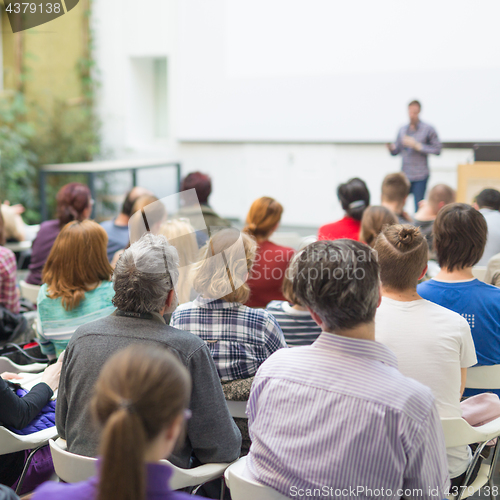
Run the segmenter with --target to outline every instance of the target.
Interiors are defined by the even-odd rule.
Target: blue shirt
[[[418,285],[417,291],[420,296],[460,314],[469,322],[479,365],[489,365],[500,364],[500,288],[482,282],[476,279],[459,282],[443,282],[432,279]],[[468,389],[464,395],[471,395]]]
[[[111,220],[105,221],[101,223],[108,236],[108,241],[107,250],[108,260],[111,262],[115,253],[120,250],[126,248],[129,242],[129,231],[128,226],[119,226],[115,224],[115,219]]]

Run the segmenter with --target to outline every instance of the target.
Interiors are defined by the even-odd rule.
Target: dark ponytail
[[[358,178],[352,178],[346,183],[339,185],[337,191],[338,197],[343,209],[348,216],[358,221],[361,221],[364,212],[370,203],[370,194],[364,181]]]

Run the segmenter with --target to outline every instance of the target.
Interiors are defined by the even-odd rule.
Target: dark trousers
[[[410,193],[414,195],[415,211],[417,211],[419,202],[424,199],[428,180],[428,177],[424,179],[417,181],[411,181],[410,189]]]

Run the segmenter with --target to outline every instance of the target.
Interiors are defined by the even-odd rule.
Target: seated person
[[[477,196],[475,200],[475,208],[479,210],[486,219],[488,230],[487,240],[483,255],[477,265],[478,266],[487,266],[490,259],[498,253],[500,253],[500,193],[498,190],[489,188],[481,191]]]
[[[344,238],[349,238],[355,240],[359,240],[359,235],[363,213],[370,203],[370,194],[364,181],[358,178],[353,178],[345,183],[339,185],[337,191],[337,195],[345,214],[341,220],[321,226],[318,232],[318,240],[334,240]]]
[[[248,285],[245,281],[255,256],[256,245],[253,239],[235,229],[230,228],[221,230],[213,235],[202,251],[203,258],[193,268],[193,287],[200,294],[194,301],[179,306],[172,315],[170,326],[196,334],[207,344],[214,360],[220,379],[226,381],[248,378],[254,376],[261,364],[274,352],[287,346],[282,332],[275,319],[270,313],[262,309],[253,309],[244,305],[250,293]],[[240,237],[243,248],[237,242]],[[223,252],[224,260],[218,258]],[[230,282],[227,275],[231,276]]]
[[[42,351],[50,360],[60,355],[65,349],[74,332],[79,326],[109,315],[115,310],[112,301],[114,291],[111,279],[112,269],[106,255],[107,235],[103,228],[93,221],[86,220],[81,222],[73,221],[67,224],[61,231],[55,241],[44,268],[43,277],[44,284],[39,291],[37,306],[37,336]]]
[[[295,295],[293,291],[293,276],[297,255],[292,260],[283,280],[282,291],[286,300],[282,301],[272,301],[267,305],[266,310],[274,316],[280,326],[285,338],[285,340],[289,347],[293,347],[312,344],[321,333],[321,329],[313,319],[309,311],[299,300]]]
[[[178,259],[176,249],[167,243],[165,237],[147,233],[125,250],[117,263],[113,276],[115,293],[113,303],[117,309],[114,314],[79,327],[71,339],[65,352],[56,410],[56,423],[59,436],[66,440],[69,452],[95,457],[98,450],[98,430],[93,424],[88,405],[93,395],[94,385],[104,364],[114,353],[131,345],[143,344],[159,349],[171,349],[190,372],[193,385],[190,407],[193,414],[188,427],[186,437],[171,457],[171,462],[180,467],[187,468],[199,463],[232,462],[240,455],[241,436],[228,411],[217,372],[207,345],[197,336],[191,333],[176,329],[166,324],[162,314],[170,311],[175,301],[174,287],[178,274]]]
[[[14,382],[21,377],[11,373],[1,373],[0,378],[0,425],[19,430],[25,429],[39,414],[44,407],[51,399],[58,386],[61,369],[61,362],[59,361],[46,368],[42,375],[41,382],[37,384],[23,397],[18,397],[8,381]],[[12,486],[18,479],[24,466],[25,454],[24,450],[19,452],[0,455],[0,483]]]
[[[89,188],[83,184],[77,183],[69,183],[61,188],[57,195],[57,219],[46,221],[41,223],[40,228],[32,245],[31,261],[29,267],[29,273],[26,279],[27,283],[35,285],[41,285],[43,268],[53,245],[61,229],[69,222],[74,220],[81,221],[89,218],[92,212],[93,202]]]
[[[365,243],[371,247],[373,246],[377,237],[384,226],[398,223],[398,219],[392,211],[382,206],[370,206],[365,211],[362,218],[359,239],[360,241]]]
[[[420,228],[421,234],[426,238],[429,248],[429,260],[436,260],[436,255],[433,249],[433,235],[432,230],[435,219],[440,209],[449,204],[455,202],[456,194],[454,190],[445,184],[438,184],[430,190],[427,200],[422,200],[419,204],[418,210],[414,215],[413,225]]]
[[[255,480],[278,491],[285,496],[303,498],[299,491],[328,487],[333,499],[335,490],[358,488],[352,497],[363,498],[375,497],[368,490],[392,490],[392,494],[383,498],[399,499],[398,489],[421,489],[420,500],[443,499],[449,483],[443,432],[431,390],[414,380],[404,376],[398,371],[396,357],[388,348],[375,341],[375,311],[380,302],[379,266],[375,254],[367,245],[352,240],[318,241],[306,247],[299,255],[293,282],[294,293],[310,311],[312,316],[323,331],[313,345],[280,350],[263,363],[255,377],[247,408],[252,443],[245,473]]]
[[[1,215],[4,221],[5,235],[6,241],[16,241],[20,242],[26,240],[26,227],[22,218],[21,215],[25,210],[23,206],[19,204],[11,206],[9,201],[5,200],[0,206]]]
[[[500,287],[500,252],[490,259],[487,266],[485,275],[484,282],[491,284],[497,287]]]
[[[246,219],[246,225],[243,232],[253,237],[257,242],[257,249],[252,270],[248,282],[250,290],[250,296],[246,302],[247,306],[254,308],[263,308],[272,300],[284,300],[281,290],[283,278],[289,263],[294,254],[294,249],[278,245],[270,241],[280,222],[283,211],[283,206],[273,198],[267,197],[262,197],[253,202]]]
[[[125,248],[129,242],[129,234],[128,223],[133,213],[132,208],[136,200],[142,196],[152,194],[150,191],[144,188],[136,186],[126,194],[120,214],[114,219],[105,221],[101,223],[108,236],[107,253],[109,261],[111,262],[116,252]]]
[[[5,243],[5,228],[2,214],[0,211],[0,305],[12,313],[17,314],[20,312],[20,308],[19,293],[16,287],[17,275],[17,266],[15,254],[9,249],[3,246]]]
[[[472,268],[480,259],[483,253],[487,236],[487,226],[484,216],[470,205],[459,203],[453,203],[442,208],[437,215],[434,225],[434,244],[441,270],[434,278],[418,285],[417,292],[421,297],[460,314],[469,322],[479,365],[489,365],[500,364],[500,289],[475,279],[472,273]],[[463,395],[468,396],[482,392],[483,390],[466,389]],[[493,391],[500,396],[500,391]]]
[[[410,192],[410,182],[404,173],[398,171],[397,173],[389,174],[383,179],[381,194],[381,205],[392,211],[397,217],[400,224],[404,224],[413,223],[412,219],[404,210],[407,198]]]
[[[462,417],[460,401],[465,385],[468,367],[475,365],[477,361],[469,324],[461,315],[421,298],[416,291],[418,281],[426,273],[428,248],[426,240],[417,228],[411,226],[394,225],[385,228],[377,239],[374,248],[378,255],[382,287],[382,302],[375,316],[375,339],[385,345],[396,355],[401,373],[422,383],[432,390],[440,417]],[[469,447],[447,448],[448,466],[452,486],[460,487],[465,479],[465,472],[472,458]],[[475,476],[470,479],[469,485],[474,480]]]
[[[78,483],[68,484],[48,481],[34,492],[31,500],[102,499],[124,500],[131,499],[152,499],[187,500],[193,497],[186,493],[171,491],[169,483],[173,471],[169,465],[157,463],[172,453],[178,438],[186,427],[189,416],[188,406],[190,401],[191,384],[189,373],[176,356],[165,349],[159,349],[152,346],[130,346],[113,356],[107,361],[97,381],[90,406],[93,418],[102,429],[100,444],[100,461],[97,476]]]

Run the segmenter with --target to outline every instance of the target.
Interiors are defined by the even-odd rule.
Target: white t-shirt
[[[460,398],[461,368],[467,368],[477,363],[475,349],[468,322],[457,313],[424,299],[405,302],[383,297],[382,302],[376,313],[375,324],[376,340],[387,346],[396,354],[399,369],[403,375],[410,377],[429,387],[433,392],[440,417],[461,417]],[[450,478],[457,477],[465,471],[471,459],[471,453],[468,446],[447,449]]]

